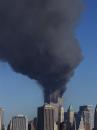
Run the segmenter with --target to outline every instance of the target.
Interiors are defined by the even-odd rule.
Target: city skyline
[[[4,121],[3,116],[4,115],[0,114],[0,118],[1,130],[19,130],[23,129],[28,130],[36,130],[38,128],[40,130],[42,129],[47,130],[49,128],[51,130],[63,130],[62,128],[64,128],[64,130],[92,130],[96,130],[97,126],[97,104],[96,106],[90,105],[85,104],[85,105],[79,107],[78,111],[75,111],[73,106],[71,105],[69,105],[68,109],[64,111],[64,109],[63,105],[59,102],[57,103],[58,104],[50,102],[52,103],[45,104],[37,108],[37,116],[33,117],[30,119],[26,116],[28,115],[16,114],[18,115],[13,115],[9,121],[8,120],[8,124],[5,124],[5,119]],[[0,112],[1,111],[4,109],[0,108]]]
[[[97,36],[96,38],[97,31],[96,26],[97,28],[97,17],[95,12],[97,11],[97,4],[96,0],[92,1],[92,5],[90,0],[85,0],[84,3],[84,9],[81,15],[80,21],[77,27],[76,35],[80,42],[81,48],[83,52],[83,56],[84,58],[82,62],[76,71],[70,82],[68,83],[67,87],[68,87],[66,92],[64,95],[65,101],[64,99],[65,104],[65,108],[67,108],[69,104],[74,104],[75,108],[76,109],[77,109],[79,105],[87,104],[91,104],[96,105],[97,103],[97,93],[96,95],[97,89],[97,63],[96,59],[97,53]],[[4,107],[6,111],[6,122],[8,122],[9,118],[13,115],[17,113],[23,113],[27,115],[31,118],[32,116],[36,115],[36,108],[42,104],[43,104],[43,97],[41,89],[39,87],[40,85],[36,83],[36,81],[29,79],[25,76],[16,73],[11,69],[7,63],[4,63],[0,62],[0,106]],[[32,87],[35,86],[37,87]]]

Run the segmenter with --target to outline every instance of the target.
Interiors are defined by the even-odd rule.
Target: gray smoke
[[[66,84],[72,75],[75,69],[81,61],[82,57],[80,48],[78,44],[78,40],[75,37],[75,27],[78,21],[79,16],[81,11],[81,5],[80,0],[0,0],[0,59],[9,63],[14,70],[19,73],[26,75],[32,79],[37,80],[41,85],[43,89],[46,102],[50,101],[56,101],[58,97],[62,96],[66,88]]]

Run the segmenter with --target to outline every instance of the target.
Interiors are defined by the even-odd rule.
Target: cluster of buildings
[[[70,105],[66,113],[64,110],[64,109],[63,105],[61,101],[58,101],[58,103],[51,103],[47,104],[47,103],[42,106],[38,108],[37,115],[37,117],[30,121],[28,121],[27,117],[23,115],[19,115],[14,117],[13,116],[9,123],[6,129],[9,130],[97,130],[97,105],[95,108],[95,113],[92,105],[88,105],[80,106],[78,112],[75,112],[72,106],[73,105]],[[0,130],[5,130],[5,127],[3,121],[3,111],[1,107],[0,110]]]

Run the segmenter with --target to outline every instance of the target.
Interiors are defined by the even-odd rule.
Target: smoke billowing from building
[[[44,91],[45,101],[51,100],[56,101],[58,97],[62,96],[66,88],[66,84],[72,75],[75,69],[81,61],[82,57],[80,48],[78,44],[78,40],[75,37],[74,30],[81,11],[81,5],[80,0],[24,0],[0,0],[0,59],[9,63],[14,70],[19,73],[26,75],[32,79],[37,80],[41,85]]]

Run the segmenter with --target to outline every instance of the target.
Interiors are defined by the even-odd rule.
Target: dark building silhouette
[[[94,119],[94,130],[97,130],[97,104],[95,108]]]
[[[35,125],[33,120],[32,120],[28,122],[28,130],[35,130]]]
[[[7,127],[7,130],[12,130],[12,122],[10,121]]]
[[[8,124],[7,129],[8,130],[10,130],[10,124]]]
[[[60,130],[66,130],[66,122],[62,122],[61,124],[60,122]]]

